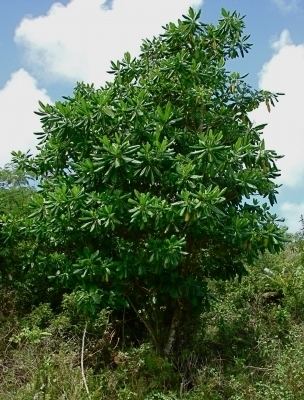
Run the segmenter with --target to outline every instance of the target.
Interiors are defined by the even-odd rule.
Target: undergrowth
[[[117,332],[117,322],[108,309],[102,310],[94,320],[87,321],[77,310],[74,294],[66,295],[60,310],[54,311],[49,304],[42,303],[27,313],[20,312],[17,293],[6,290],[1,290],[0,329],[0,400],[55,399],[82,400],[86,399],[97,400],[107,399],[170,400],[180,399],[191,400],[244,399],[261,400],[299,400],[304,398],[304,280],[302,240],[297,240],[287,246],[284,252],[278,255],[265,254],[241,281],[237,279],[226,282],[209,282],[212,299],[209,310],[202,315],[200,329],[189,338],[189,345],[169,360],[157,354],[150,343],[144,341],[136,343],[122,342]],[[81,346],[85,327],[85,345]],[[83,350],[83,371],[81,365],[81,354]]]

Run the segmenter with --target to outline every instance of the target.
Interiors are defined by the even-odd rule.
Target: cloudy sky
[[[236,62],[230,67],[243,73],[249,72],[248,82],[256,87],[286,93],[274,110],[269,114],[264,106],[252,113],[252,119],[258,123],[268,123],[265,133],[266,144],[285,156],[280,162],[282,173],[280,180],[282,186],[276,211],[279,215],[284,216],[291,231],[297,231],[300,227],[299,220],[304,211],[304,105],[302,93],[304,94],[304,0],[92,0],[12,0],[0,2],[0,167],[9,162],[11,150],[35,149],[35,138],[32,132],[39,131],[39,119],[33,112],[37,107],[38,100],[52,102],[64,95],[70,94],[76,81],[92,82],[100,86],[105,80],[110,61],[118,59],[127,51],[136,56],[142,39],[160,33],[162,25],[179,17],[191,6],[202,9],[202,19],[206,22],[216,22],[222,7],[246,15],[246,26],[254,46],[251,52],[245,59]]]

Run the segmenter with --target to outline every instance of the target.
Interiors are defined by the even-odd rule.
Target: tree
[[[23,250],[24,252],[24,243],[20,242],[18,232],[21,219],[28,214],[30,200],[34,193],[34,189],[30,184],[30,177],[25,175],[21,170],[14,169],[13,166],[9,164],[0,169],[0,255],[0,289],[4,283],[6,286],[9,282],[11,286],[22,273],[20,266],[20,258],[24,259]]]
[[[22,214],[24,208],[28,203],[33,190],[30,185],[30,177],[28,177],[20,170],[16,170],[9,164],[2,168],[0,166],[0,214]]]
[[[65,288],[73,289],[82,288],[83,297],[92,305],[99,304],[118,310],[132,310],[147,329],[156,347],[166,354],[170,354],[178,331],[181,336],[185,325],[199,313],[207,300],[207,278],[227,278],[244,273],[244,264],[252,261],[262,252],[280,250],[285,232],[279,227],[277,216],[270,213],[270,206],[275,203],[278,185],[274,181],[279,174],[275,163],[279,157],[275,151],[266,149],[262,134],[264,125],[254,126],[247,114],[264,102],[269,110],[279,95],[252,89],[239,74],[225,69],[227,61],[244,55],[250,48],[245,34],[243,16],[223,10],[218,25],[200,23],[200,14],[192,9],[176,24],[168,23],[162,35],[143,42],[140,57],[134,58],[127,52],[121,61],[112,62],[111,71],[115,78],[97,90],[93,85],[78,83],[72,96],[50,105],[40,103],[39,115],[43,126],[37,156],[15,154],[15,161],[38,177],[40,187],[28,229],[35,234],[38,249],[31,263]],[[254,196],[264,197],[267,201],[262,204]]]

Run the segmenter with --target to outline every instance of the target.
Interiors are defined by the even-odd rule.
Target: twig
[[[263,371],[273,371],[273,368],[264,367],[260,367],[248,365],[247,366],[243,366],[248,369],[253,369]]]
[[[89,399],[91,399],[90,393],[88,387],[86,380],[84,369],[84,356],[85,340],[87,328],[87,324],[86,322],[85,327],[83,333],[82,340],[81,357],[81,373],[83,381],[85,388],[86,391]]]

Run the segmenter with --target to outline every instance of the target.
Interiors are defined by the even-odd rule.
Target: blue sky
[[[33,114],[39,98],[45,102],[54,102],[62,96],[70,93],[77,79],[101,85],[105,79],[110,60],[120,58],[127,49],[135,56],[138,52],[141,39],[160,33],[162,25],[171,20],[175,20],[191,6],[202,8],[202,19],[206,22],[214,22],[218,19],[221,7],[237,11],[246,16],[246,31],[251,34],[252,51],[244,58],[230,67],[243,73],[249,73],[248,82],[256,87],[286,93],[279,104],[270,114],[262,107],[251,114],[256,123],[268,122],[265,132],[266,144],[286,157],[279,163],[283,173],[280,179],[282,186],[276,211],[279,215],[284,216],[291,231],[298,231],[300,215],[304,213],[304,157],[303,153],[304,135],[303,103],[304,80],[304,0],[92,0],[11,0],[0,2],[0,125],[0,166],[9,161],[11,150],[35,148],[34,132],[40,129],[39,119]]]

